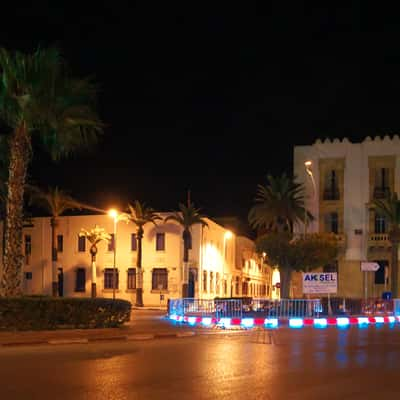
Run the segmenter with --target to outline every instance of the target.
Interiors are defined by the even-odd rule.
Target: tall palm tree
[[[260,230],[279,232],[287,231],[292,232],[294,223],[304,222],[305,216],[305,206],[304,189],[303,185],[297,182],[283,173],[280,177],[275,177],[267,175],[267,185],[258,185],[257,195],[255,199],[256,204],[251,208],[248,217],[250,225],[254,228]],[[307,216],[310,220],[314,217],[307,211]]]
[[[57,268],[58,255],[57,240],[56,242],[57,234],[58,219],[66,210],[76,209],[80,209],[84,206],[79,202],[56,187],[54,188],[50,188],[46,191],[34,187],[30,187],[30,200],[50,214],[51,238],[51,245],[52,275],[52,295],[57,296],[58,291]]]
[[[142,241],[144,233],[144,225],[149,222],[155,225],[157,220],[163,220],[152,208],[148,207],[143,203],[136,200],[133,206],[129,204],[129,211],[127,215],[128,220],[135,224],[137,228],[137,233],[136,233],[138,249],[136,264],[137,270],[136,302],[136,306],[143,306],[143,290],[142,267]]]
[[[391,243],[391,290],[393,298],[397,298],[399,294],[398,289],[398,252],[400,240],[400,201],[398,198],[397,193],[393,193],[384,199],[376,199],[372,201],[372,209],[384,216],[389,224],[389,240]]]
[[[106,233],[105,229],[95,225],[95,227],[89,231],[83,228],[79,234],[80,237],[85,237],[91,244],[90,250],[91,258],[92,281],[91,286],[91,297],[94,298],[96,297],[96,291],[97,293],[96,284],[97,273],[96,270],[96,256],[98,251],[97,244],[102,241],[111,241],[111,234]]]
[[[10,129],[8,142],[9,156],[7,187],[4,261],[0,287],[2,294],[6,296],[17,296],[22,294],[22,274],[23,264],[22,241],[22,219],[24,188],[28,165],[32,155],[32,138],[36,135],[54,159],[69,155],[84,147],[88,147],[95,142],[103,127],[93,108],[93,103],[96,97],[97,89],[88,79],[70,79],[57,49],[40,49],[32,54],[25,54],[18,52],[10,52],[3,48],[0,51],[0,119]]]
[[[189,251],[191,248],[192,240],[191,231],[191,227],[196,224],[200,224],[204,226],[208,227],[208,225],[204,218],[206,217],[200,213],[200,209],[196,208],[193,203],[188,200],[188,205],[186,206],[180,202],[179,206],[180,212],[175,212],[171,215],[165,218],[164,222],[173,221],[177,222],[183,229],[182,237],[184,246],[183,269],[182,297],[188,297],[188,273]]]

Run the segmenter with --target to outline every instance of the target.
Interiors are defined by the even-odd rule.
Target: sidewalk
[[[154,309],[150,308],[146,309],[141,308],[141,311],[133,310],[133,314],[130,322],[118,328],[92,329],[70,329],[39,331],[32,331],[0,332],[0,348],[5,347],[29,345],[38,345],[49,344],[54,345],[61,344],[84,343],[111,341],[120,340],[120,341],[133,340],[146,340],[166,338],[180,338],[193,336],[195,333],[192,328],[184,325],[175,325],[165,318],[166,313],[165,310]]]

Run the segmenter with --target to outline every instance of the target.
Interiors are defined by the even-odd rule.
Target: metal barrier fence
[[[247,298],[196,299],[192,298],[174,299],[169,299],[168,310],[169,315],[190,316],[224,318],[240,318],[244,317],[265,318],[318,317],[322,316],[359,315],[400,315],[400,299],[393,300],[373,299],[351,299],[334,297],[329,299],[324,297],[319,299],[284,299],[276,300],[261,298]]]

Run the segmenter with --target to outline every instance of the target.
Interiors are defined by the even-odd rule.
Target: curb
[[[158,339],[183,338],[195,336],[197,334],[193,331],[187,331],[189,332],[167,333],[143,334],[136,334],[120,336],[103,337],[85,338],[56,339],[32,341],[18,342],[11,342],[1,343],[0,347],[20,347],[25,346],[48,345],[56,346],[57,345],[84,344],[120,341],[118,342],[127,341],[142,341]]]

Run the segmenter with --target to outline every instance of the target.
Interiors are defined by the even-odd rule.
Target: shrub
[[[40,330],[62,328],[99,328],[116,327],[130,320],[131,303],[124,300],[116,300],[101,298],[92,299],[90,298],[55,298],[43,296],[28,296],[30,297],[8,298],[0,298],[0,330]]]

